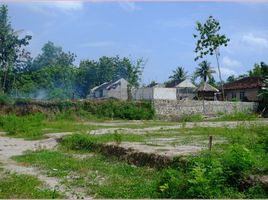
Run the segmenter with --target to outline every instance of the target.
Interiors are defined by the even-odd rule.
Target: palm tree
[[[172,81],[180,82],[185,80],[187,77],[187,72],[188,74],[187,70],[186,72],[184,68],[179,66],[178,68],[177,66],[177,69],[172,71],[173,73],[173,75],[169,77]]]
[[[209,62],[205,60],[200,63],[199,62],[199,66],[200,67],[196,68],[195,75],[195,77],[200,77],[200,78],[203,82],[207,82],[207,80],[212,78],[213,77],[212,74],[215,73],[215,70],[211,69],[213,68],[211,67]]]

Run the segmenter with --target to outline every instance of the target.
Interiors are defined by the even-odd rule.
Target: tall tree
[[[64,66],[68,67],[69,66],[73,66],[73,63],[75,60],[76,55],[72,53],[63,51],[62,47],[58,46],[56,46],[53,42],[49,41],[45,44],[44,44],[41,50],[41,53],[34,59],[30,70],[38,70],[45,67],[56,65]]]
[[[83,98],[88,94],[90,89],[105,82],[108,82],[117,79],[122,78],[126,79],[129,83],[131,87],[138,87],[144,64],[143,59],[139,59],[135,61],[131,61],[130,59],[125,57],[121,58],[118,56],[113,57],[109,57],[103,56],[97,61],[91,60],[87,60],[81,61],[78,69],[77,76],[77,90]]]
[[[23,47],[28,45],[29,44],[29,40],[31,40],[31,36],[29,35],[25,35],[27,36],[21,38],[19,37],[17,32],[13,30],[10,20],[8,16],[8,8],[6,5],[2,5],[1,7],[0,5],[0,48],[0,66],[1,84],[1,88],[2,92],[6,92],[5,93],[10,91],[10,87],[7,87],[7,82],[11,82],[10,79],[9,74],[13,72],[16,67],[17,66],[22,63],[25,58],[25,57],[29,56],[29,54]]]
[[[176,70],[173,70],[173,74],[169,77],[172,81],[175,81],[179,83],[179,82],[184,81],[187,77],[187,72],[188,74],[187,70],[186,72],[184,68],[179,66],[179,67],[176,68]]]
[[[230,83],[236,80],[234,75],[229,76],[226,80],[228,84],[229,83]]]
[[[211,55],[215,55],[216,57],[217,64],[220,82],[223,83],[222,80],[220,67],[219,63],[219,59],[220,53],[219,48],[222,46],[227,46],[230,39],[229,39],[224,35],[220,35],[219,32],[221,28],[219,21],[218,21],[211,16],[209,16],[209,17],[203,25],[201,22],[197,22],[196,25],[196,29],[199,35],[194,34],[194,38],[197,38],[197,42],[196,46],[195,51],[198,55],[196,56],[195,61],[203,57],[208,54]],[[224,99],[224,91],[223,84],[221,84],[222,88],[223,97]]]
[[[256,64],[258,63],[254,64],[254,65],[253,69],[249,71],[249,76],[252,77],[267,77],[268,75],[268,64],[267,64],[263,62],[259,63],[261,64]]]
[[[211,67],[209,62],[205,60],[200,63],[199,62],[199,66],[200,67],[196,68],[195,75],[195,77],[199,77],[203,82],[207,82],[207,80],[212,79],[213,75],[212,74],[216,72],[211,68]]]

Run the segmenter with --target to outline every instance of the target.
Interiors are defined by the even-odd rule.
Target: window
[[[245,93],[246,92],[242,91],[240,93],[240,100],[244,100],[245,98]]]
[[[232,99],[236,99],[236,92],[232,92],[231,97],[232,95]]]

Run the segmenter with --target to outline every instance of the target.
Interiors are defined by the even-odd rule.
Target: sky
[[[252,68],[254,64],[263,61],[268,63],[268,3],[253,3],[194,2],[101,2],[66,1],[42,2],[8,2],[10,19],[15,30],[23,30],[22,35],[29,34],[33,36],[28,48],[33,57],[39,54],[43,45],[48,41],[53,41],[57,46],[62,46],[64,50],[77,54],[76,64],[85,59],[97,59],[102,56],[126,56],[134,60],[142,57],[146,62],[142,79],[142,83],[146,84],[152,81],[165,82],[176,68],[182,65],[187,71],[190,76],[200,61],[194,62],[195,55],[194,51],[196,42],[194,37],[196,21],[204,22],[211,15],[219,21],[222,27],[220,33],[224,34],[231,40],[228,46],[220,48],[220,63],[222,74],[224,79],[231,75],[243,74]],[[206,58],[216,70],[216,56],[208,56]],[[217,81],[218,75],[214,74]]]

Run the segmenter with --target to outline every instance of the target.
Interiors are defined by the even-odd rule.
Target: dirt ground
[[[3,168],[9,171],[21,174],[26,174],[35,176],[46,183],[47,187],[53,189],[57,186],[59,191],[66,195],[66,198],[75,198],[80,197],[89,198],[80,188],[68,188],[63,185],[60,180],[54,177],[48,177],[43,172],[36,168],[27,166],[20,165],[10,158],[13,156],[22,155],[26,150],[54,149],[57,145],[57,139],[73,133],[70,132],[46,134],[47,138],[40,140],[29,141],[19,138],[13,138],[7,137],[3,131],[0,135],[0,162]],[[142,143],[134,142],[123,142],[119,145],[126,148],[130,148],[149,153],[155,153],[172,157],[178,155],[183,155],[195,153],[207,147],[207,140],[205,140],[199,144],[192,145],[174,144],[174,142],[181,139],[177,137],[170,138],[155,138]],[[132,129],[130,128],[109,128],[109,126],[115,126],[135,124],[139,124],[141,122],[135,121],[133,122],[98,122],[96,123],[90,122],[90,124],[101,126],[108,126],[108,127],[90,131],[89,134],[106,134],[113,133],[116,131],[120,133],[133,134],[143,134],[161,130],[169,130],[182,128],[182,124],[167,126],[158,126],[143,128]],[[232,128],[242,124],[246,126],[250,125],[252,123],[260,125],[264,125],[268,124],[268,120],[262,120],[254,122],[207,122],[185,123],[184,128],[203,127],[225,127]],[[223,142],[220,138],[217,142]]]

